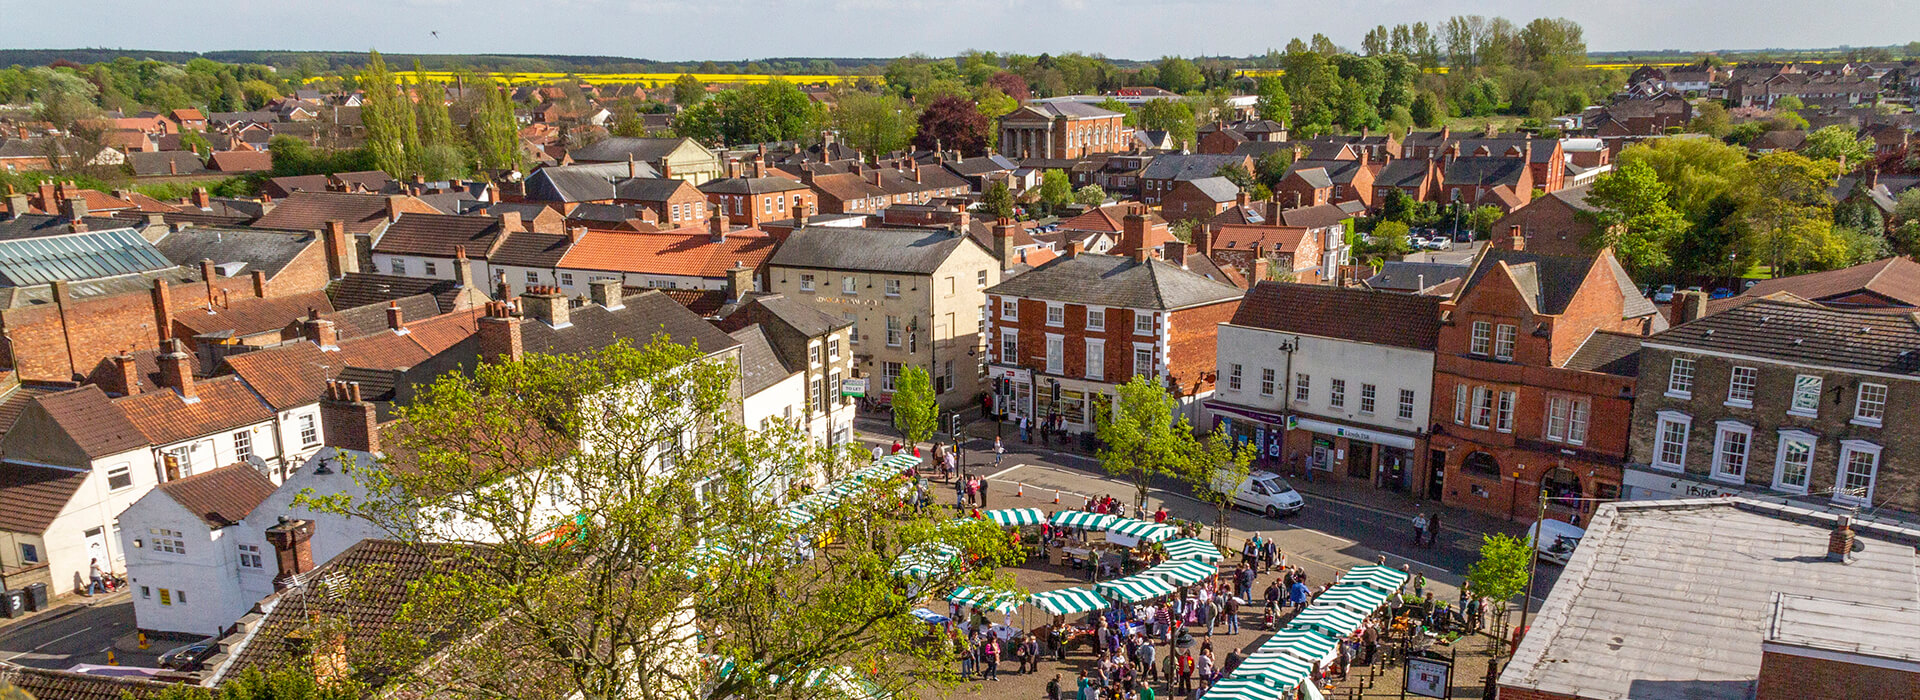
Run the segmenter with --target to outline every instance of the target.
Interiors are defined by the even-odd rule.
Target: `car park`
[[[1655,303],[1671,303],[1677,290],[1675,285],[1668,284],[1660,286],[1654,293],[1652,299]]]

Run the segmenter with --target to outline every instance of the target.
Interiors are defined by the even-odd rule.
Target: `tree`
[[[706,96],[706,85],[694,76],[689,74],[684,74],[677,77],[672,83],[672,98],[675,104],[684,108],[701,102]]]
[[[264,670],[248,669],[221,683],[217,689],[187,684],[171,684],[157,694],[145,696],[151,700],[355,700],[366,696],[368,690],[364,684],[351,679],[330,679],[324,683],[317,679],[313,671],[289,664]],[[0,700],[14,700],[4,690],[0,690]],[[23,693],[20,700],[27,700]]]
[[[1375,251],[1382,255],[1393,256],[1405,255],[1411,251],[1409,236],[1410,228],[1404,221],[1387,220],[1377,224],[1372,233],[1374,240],[1372,246]]]
[[[891,95],[871,95],[863,93],[852,93],[841,98],[832,113],[832,122],[844,141],[870,158],[877,158],[905,148],[912,141],[917,125],[912,105],[901,98]]]
[[[1249,478],[1251,461],[1258,453],[1257,447],[1234,438],[1224,432],[1214,432],[1204,442],[1194,441],[1193,446],[1198,450],[1187,462],[1187,468],[1180,474],[1198,498],[1216,507],[1215,540],[1217,544],[1226,544],[1228,514],[1232,508],[1234,495]]]
[[[1044,171],[1039,191],[1040,201],[1052,208],[1063,206],[1070,201],[1073,193],[1070,181],[1066,173],[1058,168]]]
[[[1704,134],[1717,138],[1724,137],[1731,128],[1730,116],[1728,111],[1720,102],[1708,100],[1701,103],[1696,109],[1695,115],[1688,125],[1688,131]]]
[[[1291,167],[1293,156],[1292,150],[1275,150],[1262,155],[1255,161],[1255,173],[1257,181],[1271,190],[1285,177]]]
[[[998,117],[1014,112],[1021,106],[1019,102],[996,89],[983,86],[976,90],[973,100],[976,110],[985,119],[985,132],[987,136],[987,150],[997,150],[1000,133],[993,126]]]
[[[416,93],[415,108],[418,125],[419,143],[425,147],[453,147],[456,142],[451,116],[445,100],[445,86],[441,83],[431,80],[417,59],[414,64],[415,76],[414,85]]]
[[[683,110],[676,118],[676,130],[682,135],[713,145],[764,143],[778,141],[809,141],[815,138],[824,118],[821,108],[796,86],[782,78],[727,90]]]
[[[524,162],[518,133],[519,127],[508,90],[494,84],[491,80],[483,79],[478,84],[479,102],[467,125],[468,139],[475,149],[482,168],[494,170],[519,170]]]
[[[1415,97],[1410,108],[1410,115],[1414,125],[1421,128],[1431,128],[1437,126],[1446,119],[1446,112],[1443,104],[1434,93],[1426,91],[1420,91]]]
[[[1531,579],[1529,568],[1534,552],[1529,539],[1500,533],[1483,534],[1479,551],[1480,557],[1469,569],[1466,580],[1474,593],[1498,602],[1499,625],[1504,626],[1508,607],[1515,598],[1526,593]]]
[[[1153,99],[1140,105],[1135,114],[1138,128],[1149,130],[1165,130],[1179,146],[1185,147],[1194,143],[1196,134],[1195,117],[1191,107],[1187,102],[1162,99]]]
[[[442,375],[399,410],[399,423],[381,434],[388,447],[377,461],[342,459],[364,496],[303,494],[302,506],[368,520],[402,546],[436,562],[406,589],[401,621],[408,634],[353,650],[389,669],[426,669],[400,680],[424,686],[421,696],[525,697],[518,687],[533,670],[555,687],[536,696],[605,698],[792,697],[772,680],[857,669],[859,679],[890,695],[912,685],[953,683],[951,648],[920,643],[927,627],[909,614],[915,603],[892,571],[902,552],[935,544],[953,546],[972,567],[932,564],[913,588],[942,592],[962,583],[985,583],[1013,551],[1003,531],[989,523],[953,519],[945,508],[907,509],[889,485],[834,491],[842,497],[799,511],[788,509],[789,483],[816,482],[852,454],[844,448],[809,445],[804,435],[783,423],[751,430],[729,417],[738,409],[735,367],[662,339],[637,348],[623,342],[577,356],[534,354]],[[734,666],[731,674],[710,674],[687,662],[693,654],[713,654]],[[463,631],[477,643],[448,646],[421,643]],[[833,547],[812,547],[829,536]]]
[[[1089,184],[1075,191],[1073,197],[1075,203],[1090,207],[1098,206],[1106,201],[1108,195],[1099,185]]]
[[[1130,107],[1114,98],[1108,97],[1097,105],[1102,109],[1123,115],[1123,126],[1138,126],[1137,115]]]
[[[1630,163],[1644,163],[1653,169],[1662,183],[1668,186],[1670,203],[1698,225],[1704,220],[1710,202],[1723,195],[1737,195],[1744,191],[1749,171],[1749,158],[1745,149],[1706,139],[1674,138],[1660,138],[1627,148],[1619,154],[1617,168]]]
[[[209,156],[213,149],[212,145],[201,130],[181,130],[180,137],[180,144],[184,149],[192,151],[202,158],[203,160]]]
[[[997,219],[1011,219],[1014,215],[1014,205],[1013,196],[1007,183],[1003,180],[997,180],[988,186],[982,197],[982,206],[986,212],[992,215]]]
[[[940,407],[932,387],[930,376],[926,369],[917,365],[911,365],[904,369],[896,380],[891,405],[894,426],[906,437],[909,445],[916,445],[930,439],[938,427]]]
[[[1274,76],[1262,76],[1257,80],[1255,93],[1257,97],[1256,108],[1259,118],[1275,121],[1285,125],[1291,122],[1292,104],[1281,78]]]
[[[1018,75],[1013,73],[1002,71],[989,78],[985,85],[1009,97],[1018,102],[1024,102],[1032,98],[1030,87],[1026,80]]]
[[[1205,83],[1205,77],[1197,66],[1190,60],[1179,57],[1165,57],[1158,62],[1158,86],[1176,93],[1187,94],[1197,90]]]
[[[1096,436],[1100,444],[1098,458],[1107,474],[1130,480],[1136,488],[1136,507],[1144,507],[1148,489],[1153,478],[1174,476],[1185,470],[1194,453],[1192,429],[1174,397],[1154,379],[1146,375],[1137,375],[1118,388],[1111,408],[1102,405],[1092,409],[1096,419]]]
[[[1253,185],[1255,181],[1253,175],[1237,164],[1228,163],[1220,166],[1212,175],[1216,177],[1222,177],[1227,179],[1237,187],[1244,190]]]
[[[366,146],[372,154],[377,168],[399,178],[415,171],[411,157],[418,148],[418,133],[411,103],[406,100],[377,50],[369,53],[368,66],[360,73],[360,82],[365,93],[365,101],[362,107],[362,119],[366,135]]]
[[[1596,208],[1594,239],[1588,242],[1591,247],[1612,247],[1621,263],[1632,272],[1666,268],[1670,263],[1669,246],[1686,232],[1688,225],[1686,218],[1669,204],[1669,188],[1660,181],[1652,167],[1642,162],[1633,161],[1624,164],[1618,169],[1599,178],[1591,188],[1587,201]]]
[[[958,96],[944,96],[927,105],[918,116],[917,132],[913,142],[916,148],[923,150],[943,149],[955,150],[967,155],[980,155],[987,151],[992,133],[992,124],[988,116],[978,110],[974,102]]]
[[[1872,158],[1872,144],[1865,139],[1857,137],[1853,128],[1836,124],[1813,131],[1807,134],[1799,153],[1809,158],[1832,161],[1841,165],[1843,171],[1859,167]]]
[[[1839,170],[1835,163],[1810,159],[1796,153],[1772,153],[1755,160],[1751,166],[1750,196],[1745,211],[1745,223],[1756,239],[1758,249],[1771,263],[1773,276],[1778,276],[1790,270],[1835,268],[1844,256],[1844,246],[1834,235],[1831,219],[1832,198],[1827,190]]]
[[[1487,234],[1491,232],[1494,225],[1497,221],[1505,216],[1504,212],[1494,205],[1482,205],[1468,210],[1465,220],[1465,225],[1471,230],[1479,234]]]

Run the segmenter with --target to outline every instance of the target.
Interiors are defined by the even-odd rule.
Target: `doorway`
[[[1427,486],[1427,498],[1431,500],[1442,500],[1444,492],[1444,476],[1447,452],[1443,450],[1430,450],[1429,463],[1429,474]]]
[[[1348,476],[1355,479],[1370,480],[1373,475],[1373,447],[1371,443],[1349,440],[1347,470]]]

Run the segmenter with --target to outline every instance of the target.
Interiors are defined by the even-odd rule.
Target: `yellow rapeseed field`
[[[855,80],[863,76],[835,75],[792,75],[691,73],[696,79],[709,84],[753,84],[769,82],[775,79],[783,79],[794,84],[833,84]],[[680,77],[683,73],[572,73],[583,81],[593,84],[619,84],[648,83],[660,85],[668,84]],[[520,85],[549,83],[566,78],[570,74],[558,72],[483,72],[478,74],[507,84]],[[451,82],[456,74],[451,71],[429,71],[423,72],[431,80]],[[414,74],[411,70],[396,70],[396,75],[411,78]],[[879,76],[867,76],[876,81],[883,81]]]

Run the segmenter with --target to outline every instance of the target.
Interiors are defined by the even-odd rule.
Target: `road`
[[[93,606],[81,606],[75,611],[42,620],[31,620],[0,629],[0,660],[31,667],[65,669],[77,664],[107,664],[107,649],[114,648],[117,662],[124,666],[155,666],[159,655],[181,642],[155,641],[144,654],[131,641],[136,632],[132,598],[123,595],[119,599]]]

